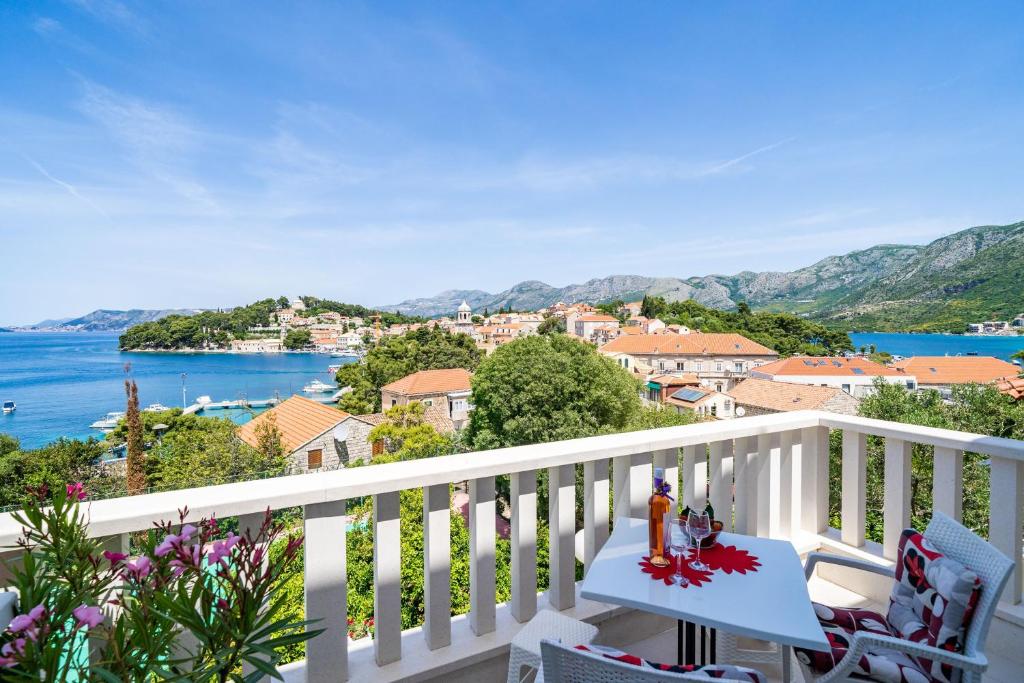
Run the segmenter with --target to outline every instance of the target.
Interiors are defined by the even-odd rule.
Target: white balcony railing
[[[614,516],[645,517],[654,466],[665,467],[668,480],[683,483],[682,501],[693,506],[709,496],[721,520],[731,508],[736,532],[791,538],[803,551],[822,547],[892,562],[900,531],[911,523],[911,444],[934,446],[933,507],[959,519],[962,512],[964,450],[988,456],[991,474],[989,540],[1017,562],[1016,571],[1002,598],[1000,613],[1006,622],[1023,628],[1022,528],[1024,524],[1024,442],[813,411],[802,411],[497,450],[93,502],[90,511],[92,534],[112,537],[149,527],[156,520],[176,518],[178,508],[187,505],[192,516],[241,516],[241,527],[255,523],[266,508],[304,507],[306,612],[327,632],[308,643],[304,674],[307,681],[382,680],[451,672],[506,647],[515,624],[530,620],[538,607],[536,549],[536,474],[545,467],[549,472],[550,586],[544,598],[557,610],[573,610],[575,603],[575,465],[583,464],[584,564],[588,564],[606,540]],[[348,640],[346,623],[345,500],[373,495],[375,636],[372,642]],[[399,491],[416,488],[424,490],[424,578],[425,622],[419,630],[401,631]],[[470,544],[470,611],[467,618],[450,617],[449,484],[468,481]],[[495,476],[511,474],[511,601],[496,607],[495,526]],[[885,439],[883,544],[865,542],[867,436]],[[829,430],[842,430],[842,531],[829,529]],[[0,546],[12,545],[21,531],[8,514],[0,515]]]

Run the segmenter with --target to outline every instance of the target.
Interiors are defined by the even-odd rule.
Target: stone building
[[[343,458],[344,450],[340,449],[334,431],[337,426],[350,416],[348,413],[301,396],[295,395],[257,416],[238,429],[237,435],[241,440],[254,447],[259,447],[258,427],[272,421],[278,429],[290,470],[301,472],[324,469],[335,469],[347,465],[348,457]]]

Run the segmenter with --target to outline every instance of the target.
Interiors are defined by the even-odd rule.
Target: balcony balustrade
[[[620,629],[638,628],[659,618],[579,599],[575,579],[576,466],[583,466],[583,561],[586,568],[609,536],[609,523],[619,516],[645,517],[653,467],[662,467],[687,505],[702,505],[709,496],[721,520],[732,518],[736,532],[790,539],[801,553],[820,549],[891,565],[900,533],[911,521],[911,445],[927,445],[933,459],[933,507],[959,520],[962,512],[964,451],[986,455],[991,475],[988,539],[1017,565],[1002,599],[989,643],[1024,668],[1023,655],[1011,644],[1024,636],[1022,537],[1024,526],[1024,442],[814,411],[803,411],[581,439],[93,502],[90,510],[91,534],[109,537],[149,528],[155,520],[176,518],[178,508],[187,505],[193,518],[255,515],[268,508],[304,508],[306,612],[328,630],[307,645],[307,660],[281,669],[288,679],[310,681],[428,679],[498,680],[512,635],[543,606],[609,627],[616,618]],[[346,624],[345,501],[373,496],[375,638],[349,641]],[[401,631],[399,492],[415,487],[424,491],[424,625]],[[468,481],[470,545],[470,613],[450,616],[449,484]],[[511,600],[496,606],[495,477],[511,475]],[[866,541],[866,484],[868,436],[885,440],[883,543]],[[841,531],[829,527],[829,430],[842,432],[841,485]],[[838,569],[821,569],[818,575],[859,594],[883,601],[889,587]],[[536,546],[539,514],[547,514],[550,532],[550,588],[538,596]],[[12,545],[21,531],[8,514],[0,515],[0,545]],[[548,470],[550,510],[537,510],[537,473]]]

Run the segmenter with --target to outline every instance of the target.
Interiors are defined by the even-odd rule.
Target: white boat
[[[353,358],[357,359],[361,358],[361,353],[356,350],[348,350],[344,351],[338,351],[331,353],[331,356],[337,358]]]
[[[200,405],[205,405],[213,402],[209,395],[203,395],[196,398],[196,403]]]
[[[328,384],[318,379],[317,378],[302,388],[304,393],[324,393],[334,391],[336,390],[336,386]]]
[[[16,409],[16,403],[12,400],[4,400],[2,406],[2,412],[6,414],[13,413]]]
[[[125,412],[121,411],[108,412],[105,417],[96,421],[90,425],[90,428],[97,429],[103,431],[110,431],[116,428],[120,420],[125,417]]]
[[[151,404],[144,409],[143,412],[148,412],[152,413],[165,412],[171,409],[159,403]]]

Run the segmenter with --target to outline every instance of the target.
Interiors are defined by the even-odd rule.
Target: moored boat
[[[317,378],[302,388],[304,393],[323,393],[335,391],[337,387],[326,383],[318,379]]]
[[[8,414],[13,413],[16,409],[16,403],[12,400],[4,400],[2,406],[2,413]]]

